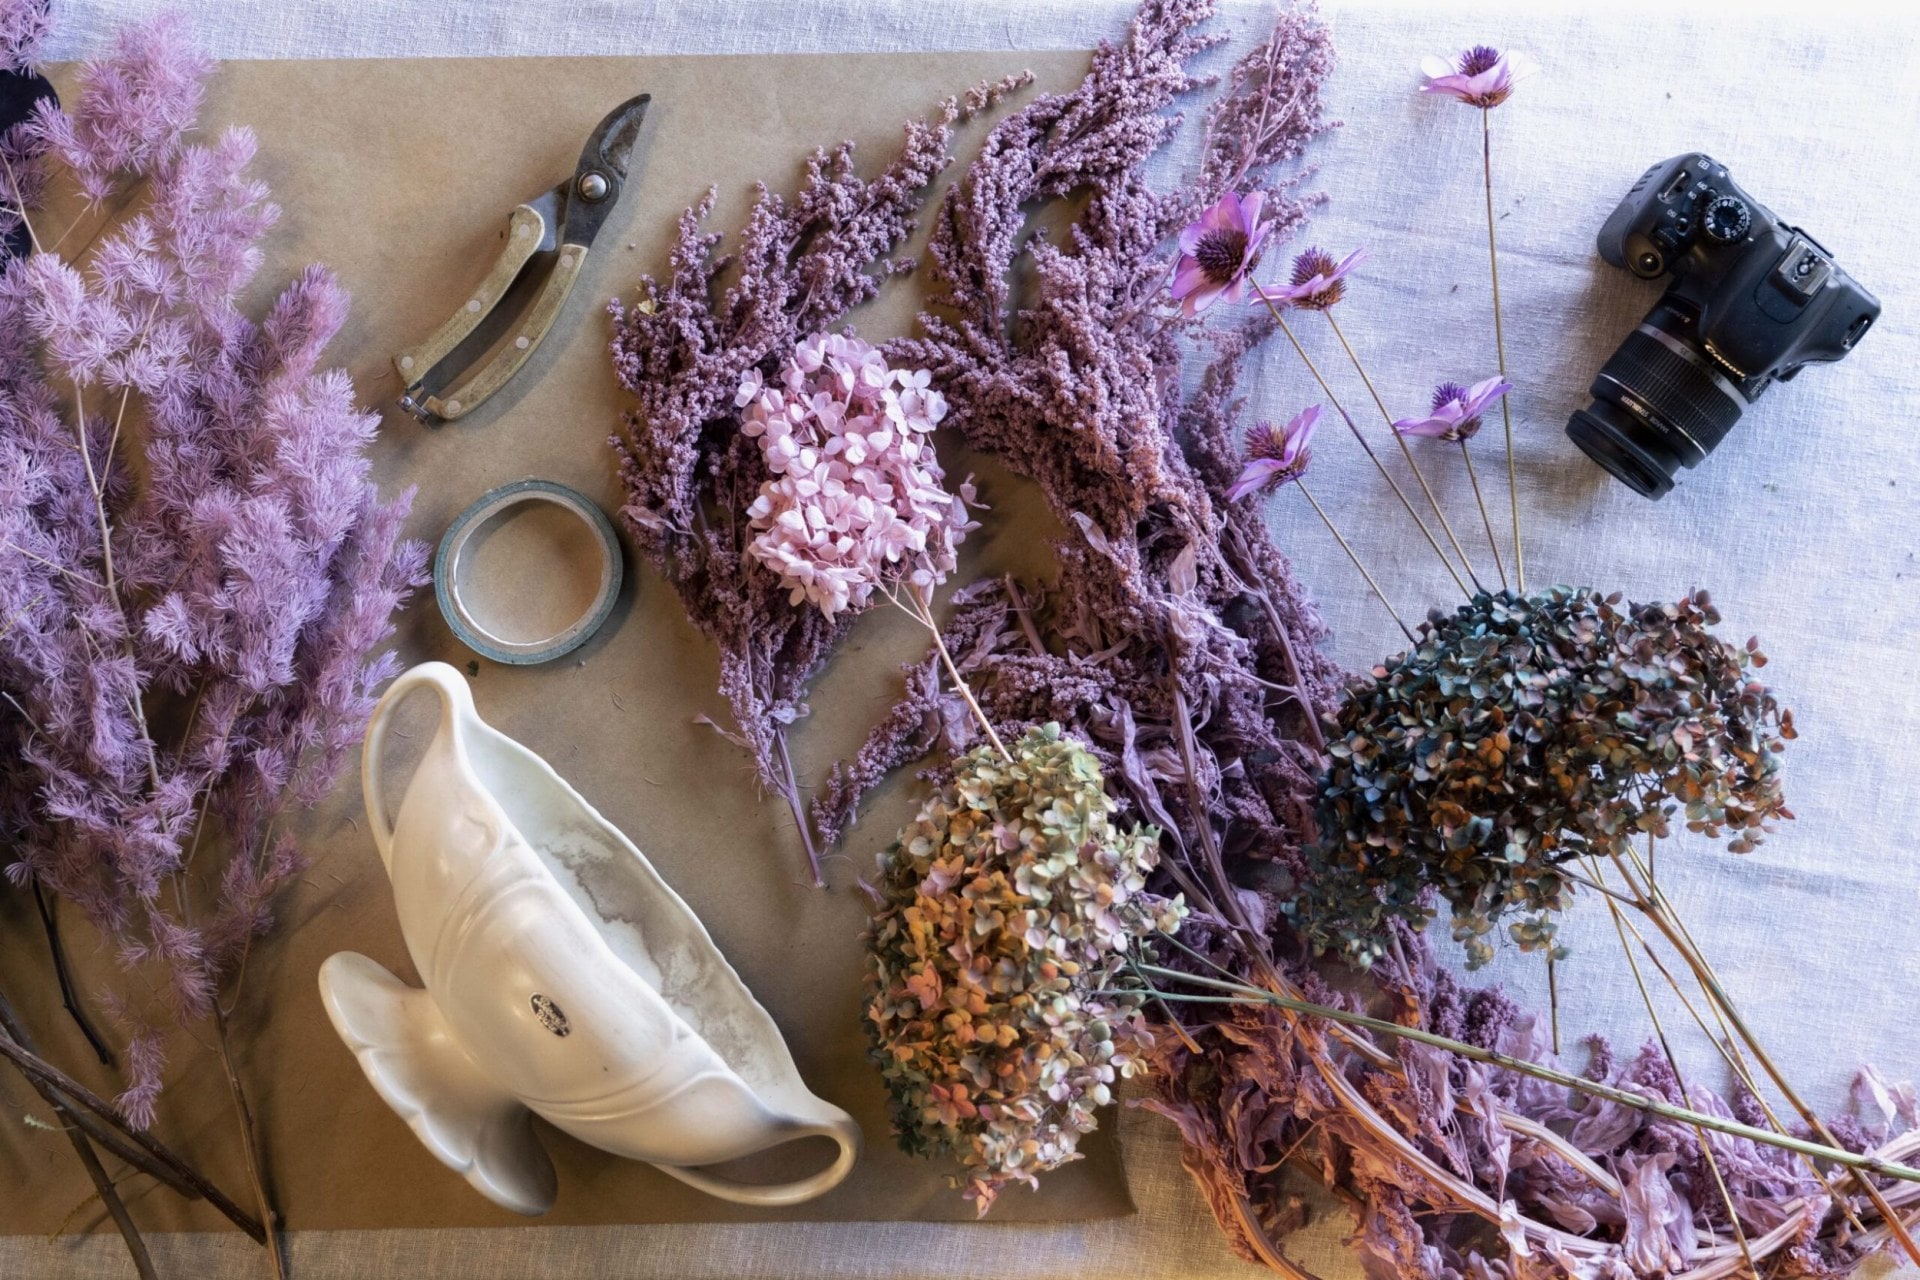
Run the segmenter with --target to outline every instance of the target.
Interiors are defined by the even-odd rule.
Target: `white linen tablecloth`
[[[1362,245],[1374,253],[1340,315],[1388,401],[1407,414],[1442,376],[1466,382],[1494,372],[1475,114],[1413,92],[1418,58],[1484,40],[1532,52],[1545,69],[1495,114],[1496,178],[1510,368],[1515,380],[1530,582],[1587,583],[1651,600],[1709,587],[1734,634],[1760,633],[1802,736],[1788,751],[1788,789],[1798,819],[1751,856],[1689,845],[1662,856],[1662,878],[1791,1077],[1824,1109],[1843,1106],[1857,1065],[1873,1061],[1895,1080],[1920,1073],[1911,945],[1920,892],[1911,834],[1920,805],[1920,706],[1912,666],[1920,604],[1920,225],[1920,5],[1708,5],[1351,1],[1326,5],[1343,61],[1329,94],[1346,127],[1318,150],[1330,203],[1309,236],[1337,253]],[[1751,193],[1822,240],[1887,308],[1881,323],[1849,360],[1772,391],[1673,496],[1648,504],[1590,466],[1561,432],[1595,370],[1659,292],[1598,262],[1591,241],[1599,223],[1647,163],[1695,147],[1719,157]],[[1262,1274],[1232,1259],[1182,1170],[1169,1125],[1136,1111],[1120,1118],[1137,1217],[1082,1225],[817,1224],[293,1233],[291,1255],[298,1277],[709,1277],[1218,1276]],[[204,0],[186,7],[212,53],[233,58],[1008,49],[1076,48],[1121,31],[1133,5],[1115,0],[815,0]],[[1341,433],[1325,432],[1315,488],[1405,614],[1445,600],[1445,576],[1394,518],[1385,489]],[[1387,651],[1391,626],[1311,512],[1283,492],[1271,518],[1333,629],[1335,656],[1360,669]],[[1592,1030],[1637,1047],[1649,1025],[1601,914],[1589,904],[1568,925],[1577,956],[1563,968],[1563,1019],[1571,1041]],[[0,1240],[0,1274],[123,1277],[129,1270],[121,1241],[104,1236]],[[233,1234],[151,1237],[156,1262],[166,1276],[260,1276],[265,1264],[256,1247]],[[55,59],[99,51],[117,24],[166,7],[161,0],[61,0]],[[1280,348],[1250,385],[1250,413],[1284,418],[1317,398],[1295,358]],[[1288,1243],[1301,1262],[1328,1276],[1357,1274],[1339,1242],[1347,1221],[1337,1209]],[[1434,479],[1471,554],[1488,559],[1453,456],[1432,451]],[[1304,333],[1362,424],[1366,394],[1317,325]],[[1528,957],[1506,957],[1491,972],[1545,1009],[1544,973]],[[1505,506],[1496,418],[1475,448],[1497,522]],[[1225,23],[1243,37],[1261,25],[1265,3],[1228,0]],[[1723,1081],[1697,1037],[1684,1052],[1706,1081]]]

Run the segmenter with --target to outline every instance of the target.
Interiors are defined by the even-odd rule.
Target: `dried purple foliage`
[[[610,347],[616,376],[638,401],[613,441],[627,498],[620,513],[637,546],[679,593],[691,619],[720,649],[721,689],[732,707],[734,737],[751,753],[761,784],[788,800],[819,882],[818,862],[787,748],[787,728],[806,713],[806,690],[851,620],[791,602],[782,578],[747,552],[754,535],[747,509],[771,475],[757,441],[744,433],[736,394],[751,370],[771,381],[802,338],[827,330],[912,263],[889,256],[913,233],[927,187],[949,163],[952,128],[1025,81],[1012,78],[943,103],[935,117],[907,125],[902,149],[876,178],[859,176],[851,142],[812,154],[799,193],[789,201],[763,185],[733,254],[716,255],[722,237],[702,230],[714,193],[682,215],[666,279],[642,278],[638,302],[613,304],[614,332]],[[731,267],[738,280],[722,292],[720,279]]]
[[[962,589],[945,639],[1002,738],[1054,720],[1090,746],[1118,800],[1166,833],[1156,890],[1183,893],[1192,911],[1180,938],[1240,980],[1320,1004],[1390,1010],[1397,1021],[1522,1056],[1551,1059],[1531,1020],[1498,992],[1465,992],[1403,923],[1367,978],[1318,964],[1279,909],[1305,874],[1324,745],[1321,715],[1337,701],[1342,675],[1316,650],[1319,622],[1259,518],[1226,497],[1238,473],[1236,376],[1272,322],[1212,333],[1152,307],[1170,274],[1174,233],[1231,188],[1266,191],[1275,245],[1305,220],[1297,159],[1323,129],[1318,92],[1333,63],[1327,33],[1308,10],[1283,13],[1271,38],[1228,75],[1226,100],[1209,111],[1201,171],[1171,194],[1149,189],[1142,167],[1178,123],[1166,110],[1198,84],[1185,65],[1212,42],[1195,31],[1211,12],[1209,0],[1148,0],[1123,45],[1102,47],[1078,91],[1040,99],[1002,123],[945,201],[931,242],[940,306],[923,317],[924,335],[888,345],[890,360],[932,370],[969,442],[1036,482],[1066,533],[1055,545],[1060,577],[1045,587],[990,580]],[[1187,1164],[1239,1254],[1301,1276],[1278,1242],[1305,1218],[1290,1166],[1352,1196],[1370,1275],[1615,1278],[1667,1267],[1709,1277],[1745,1270],[1694,1130],[1411,1045],[1385,1043],[1266,1007],[1189,1004],[1158,1012],[1152,1107],[1181,1127]],[[1876,1241],[1846,1238],[1826,1192],[1791,1156],[1716,1135],[1710,1141],[1754,1251],[1810,1275],[1851,1267]],[[979,732],[930,658],[907,668],[907,694],[816,806],[821,831],[840,833],[864,791],[893,768],[933,752],[930,774],[941,775]],[[1618,1069],[1601,1050],[1593,1074],[1677,1102],[1681,1088],[1655,1050]],[[1081,205],[1063,234],[1026,236],[1035,207],[1073,196]],[[1213,356],[1190,396],[1183,390],[1184,334],[1212,344]],[[1895,1159],[1920,1144],[1912,1129],[1881,1149]],[[1724,1113],[1732,1108],[1694,1084],[1692,1105]]]
[[[51,31],[51,0],[14,0],[0,8],[0,71],[28,72],[37,68],[40,48]]]
[[[206,1017],[236,984],[250,941],[270,928],[272,899],[302,865],[286,819],[328,792],[396,660],[380,648],[395,610],[424,578],[425,548],[399,538],[412,493],[381,502],[363,454],[379,419],[358,409],[345,371],[320,368],[321,353],[347,317],[347,299],[324,269],[308,268],[257,322],[237,310],[278,212],[246,171],[256,144],[243,129],[204,144],[190,141],[208,61],[186,45],[174,20],[123,32],[111,57],[82,69],[71,115],[45,109],[24,131],[35,158],[61,161],[92,203],[124,194],[131,211],[68,262],[47,251],[9,265],[0,277],[0,813],[14,885],[36,882],[75,903],[117,946],[137,990],[160,998],[118,1001],[133,1026],[124,1109],[137,1124],[150,1122],[163,1068],[166,1021]]]

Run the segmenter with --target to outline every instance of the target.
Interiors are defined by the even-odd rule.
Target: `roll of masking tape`
[[[433,576],[438,607],[454,635],[476,653],[503,664],[532,665],[550,661],[577,649],[600,628],[610,614],[623,581],[622,553],[611,523],[599,507],[579,491],[547,480],[526,479],[491,490],[460,514],[445,531],[436,554]]]

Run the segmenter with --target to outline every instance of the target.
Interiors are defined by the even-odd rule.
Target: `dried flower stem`
[[[1448,556],[1353,421],[1270,297],[1258,283],[1249,278],[1249,285],[1266,306],[1279,328],[1302,359],[1322,391],[1407,512],[1464,595],[1471,599],[1473,594]]]
[[[1483,171],[1496,347],[1499,373],[1503,381],[1509,381],[1504,348],[1504,333],[1500,292],[1491,176],[1489,108],[1482,107],[1483,140]],[[1525,565],[1522,544],[1511,413],[1511,393],[1501,398],[1511,510],[1517,587],[1522,594],[1526,593]]]
[[[1719,1028],[1718,1036],[1709,1026],[1683,985],[1631,919],[1614,907],[1616,918],[1634,938],[1709,1043],[1713,1044],[1736,1078],[1754,1100],[1773,1128],[1781,1133],[1787,1131],[1760,1087],[1718,1005],[1709,1003],[1708,1008]],[[1853,1211],[1848,1199],[1837,1191],[1826,1173],[1809,1158],[1801,1156],[1806,1168],[1857,1231],[1868,1230]],[[1636,900],[1605,885],[1604,868],[1590,856],[1589,861],[1594,878],[1580,877],[1582,881],[1606,894],[1611,908],[1616,902],[1639,909]],[[1655,837],[1649,832],[1648,843],[1650,856],[1655,843]]]
[[[1654,1030],[1658,1042],[1669,1067],[1673,1072],[1683,1105],[1692,1108],[1691,1096],[1677,1058],[1673,1053],[1667,1034],[1628,938],[1620,905],[1609,897],[1606,902],[1621,948]],[[1699,1144],[1726,1210],[1737,1244],[1754,1280],[1759,1280],[1759,1275],[1744,1228],[1716,1157],[1703,1129],[1696,1125],[1695,1130]]]
[[[21,189],[10,161],[4,150],[0,148],[0,167],[4,167],[7,179],[8,189],[15,195],[16,203],[7,207],[7,211],[19,217],[22,224],[28,232],[31,245],[36,253],[44,251],[36,229],[21,197]]]
[[[893,603],[921,623],[931,635],[937,652],[956,688],[988,739],[1002,759],[1011,761],[1012,757],[954,662],[932,612],[930,588],[914,584],[908,586],[905,593],[911,607],[901,601],[899,592],[890,593]]]
[[[113,1055],[91,1022],[72,983],[58,924],[56,903],[49,901],[40,882],[36,878],[31,885],[37,910],[47,941],[64,1009],[87,1041],[102,1066],[113,1066]]]
[[[0,1052],[40,1090],[49,1090],[97,1119],[91,1121],[78,1110],[72,1112],[80,1127],[114,1154],[189,1198],[203,1198],[256,1241],[265,1243],[261,1224],[176,1153],[146,1133],[130,1128],[111,1104],[30,1050],[21,1040],[23,1033],[5,997],[0,996]]]
[[[1252,566],[1253,559],[1238,529],[1229,525],[1225,541],[1238,563],[1232,566],[1233,572],[1246,591],[1258,601],[1269,625],[1278,637],[1292,685],[1286,690],[1300,709],[1309,740],[1317,754],[1325,755],[1325,739],[1318,712],[1304,690],[1305,676],[1289,629],[1283,622],[1269,592]],[[1022,623],[1030,628],[1032,623],[1023,614]],[[1045,651],[1036,641],[1036,649]]]
[[[780,790],[788,805],[803,845],[814,888],[824,888],[826,883],[822,872],[820,858],[808,819],[800,799],[798,778],[791,758],[784,727],[776,727],[773,733],[777,766],[781,774]]]
[[[1629,860],[1642,878],[1647,869],[1630,845],[1624,858],[1619,852],[1611,855],[1630,891],[1640,900],[1640,910],[1658,927],[1691,970],[1711,1003],[1717,1006],[1736,1035],[1745,1043],[1757,1063],[1817,1136],[1827,1143],[1839,1145],[1831,1130],[1789,1083],[1729,997],[1714,970],[1672,910],[1671,902],[1656,888],[1649,891],[1628,865]],[[1861,1188],[1909,1257],[1920,1265],[1920,1247],[1878,1187],[1852,1165],[1854,1182]]]
[[[232,1057],[226,1010],[217,1000],[214,1005],[214,1022],[219,1052],[241,1135],[242,1147],[249,1179],[255,1195],[257,1207],[265,1232],[265,1243],[276,1280],[287,1280],[288,1270],[280,1236],[279,1221],[267,1191],[261,1165],[259,1139],[254,1116]]]
[[[144,1280],[155,1280],[156,1274],[145,1242],[118,1193],[113,1180],[106,1172],[94,1150],[87,1127],[80,1122],[80,1116],[53,1087],[29,1076],[29,1081],[62,1123],[63,1130],[95,1188],[98,1197],[119,1231],[140,1277]],[[27,1051],[34,1052],[35,1046],[7,1003],[0,997],[0,1032]],[[47,910],[37,882],[34,889],[42,911]],[[136,1160],[128,1163],[144,1170],[143,1163]]]
[[[67,1129],[66,1134],[96,1190],[97,1195],[119,1231],[141,1280],[159,1280],[143,1238],[116,1189],[114,1182],[105,1171],[86,1136],[74,1129]],[[56,1113],[62,1110],[56,1105]]]
[[[1450,543],[1477,589],[1486,590],[1445,515],[1424,473],[1402,434],[1392,429],[1393,419],[1385,404],[1329,307],[1321,311],[1380,412],[1392,435],[1413,472]]]
[[[1369,1030],[1377,1034],[1415,1041],[1488,1065],[1496,1066],[1638,1110],[1644,1113],[1822,1159],[1904,1181],[1920,1183],[1920,1168],[1747,1125],[1742,1122],[1677,1106],[1537,1063],[1382,1019],[1289,997],[1240,983],[1220,980],[1144,963],[1138,967],[1152,976],[1221,990],[1232,994],[1213,996],[1154,991],[1168,999],[1204,1003],[1264,1003],[1305,1016]]]
[[[1549,991],[1551,1047],[1556,1057],[1561,1051],[1560,1018],[1560,1006],[1557,976],[1557,964],[1550,948],[1546,960]]]
[[[1464,463],[1489,542],[1490,547],[1503,588],[1508,587],[1509,583],[1497,539],[1494,533],[1471,455],[1467,439],[1463,437],[1458,442]]]
[[[1303,481],[1296,480],[1295,484],[1316,512],[1398,626],[1410,644],[1417,643],[1413,634],[1390,603],[1377,582],[1361,561],[1351,546],[1333,523],[1330,517],[1313,496]]]

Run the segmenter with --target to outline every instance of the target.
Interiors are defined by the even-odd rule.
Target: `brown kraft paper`
[[[627,403],[607,360],[607,301],[663,267],[676,216],[714,183],[719,195],[711,226],[732,234],[744,219],[756,178],[791,192],[812,147],[855,138],[862,172],[873,173],[896,152],[901,124],[978,82],[1030,67],[1040,92],[1077,84],[1085,53],[235,62],[215,72],[204,119],[209,133],[231,122],[252,126],[261,141],[255,169],[283,210],[249,303],[255,315],[309,261],[330,265],[353,296],[352,318],[327,355],[385,415],[373,457],[384,492],[418,485],[410,532],[430,541],[487,489],[538,476],[581,489],[612,514],[621,498],[607,441]],[[542,1223],[971,1219],[974,1208],[947,1184],[954,1164],[908,1158],[894,1148],[860,1020],[863,898],[855,882],[925,793],[909,771],[876,793],[814,891],[785,805],[758,794],[746,754],[695,717],[727,723],[713,647],[688,623],[677,597],[627,550],[625,587],[605,627],[583,647],[550,665],[518,668],[477,660],[453,638],[424,590],[400,620],[398,651],[408,663],[440,658],[469,673],[480,715],[540,754],[635,843],[703,919],[718,945],[779,1024],[810,1087],[861,1122],[866,1150],[848,1181],[821,1199],[787,1209],[744,1208],[704,1196],[645,1165],[615,1159],[540,1125],[558,1169],[559,1199]],[[325,1017],[315,982],[321,960],[354,949],[416,982],[364,816],[356,765],[298,831],[312,865],[282,904],[280,929],[252,953],[234,1023],[238,1063],[260,1117],[271,1189],[289,1229],[509,1226],[526,1220],[495,1206],[432,1157],[376,1095]],[[642,90],[654,96],[628,185],[553,333],[504,391],[457,423],[429,431],[392,406],[400,388],[389,361],[452,314],[495,258],[511,208],[570,175],[587,134],[609,108]],[[816,786],[900,694],[899,664],[925,651],[913,622],[883,606],[862,619],[816,688],[793,743],[804,785]],[[0,1232],[110,1229],[65,1138],[21,1119],[49,1116],[15,1071],[0,1071]],[[156,1135],[183,1151],[236,1199],[251,1205],[236,1122],[208,1026],[176,1038]],[[46,1056],[108,1096],[120,1080],[94,1063],[60,1003],[29,894],[0,894],[0,974]],[[975,472],[991,513],[965,546],[955,584],[1002,572],[1045,573],[1049,517],[1033,488],[943,439],[949,473]],[[1078,1162],[1000,1197],[992,1221],[1092,1219],[1132,1212],[1109,1117]],[[228,1230],[224,1218],[134,1175],[121,1187],[146,1230]],[[110,1026],[97,992],[122,981],[110,951],[71,908],[61,912],[67,946],[98,1021]],[[923,286],[897,282],[853,318],[864,336],[884,339],[911,325]],[[409,745],[424,745],[432,710],[423,696],[407,703],[386,794],[397,800]],[[772,1180],[815,1166],[828,1152],[802,1148],[729,1172]],[[560,565],[529,607],[567,598],[579,566]],[[955,142],[962,163],[975,152],[987,125],[975,121]],[[525,566],[527,547],[478,562]]]

